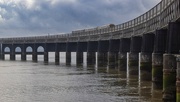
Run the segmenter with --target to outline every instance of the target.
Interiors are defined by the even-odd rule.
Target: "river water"
[[[131,76],[126,72],[121,72],[115,69],[109,69],[105,67],[103,68],[98,68],[95,66],[87,67],[85,63],[83,66],[76,67],[75,63],[75,54],[72,54],[74,57],[72,57],[72,63],[69,67],[65,65],[65,53],[61,53],[61,60],[60,65],[54,65],[54,53],[50,53],[50,61],[48,65],[43,64],[43,57],[39,56],[40,61],[36,63],[31,61],[30,62],[31,56],[26,57],[28,60],[24,62],[20,60],[20,56],[16,56],[18,60],[14,61],[9,61],[9,57],[10,56],[6,55],[6,61],[0,61],[0,102],[161,102],[162,94],[162,90],[153,89],[152,83],[148,81],[144,82],[139,80],[139,76]],[[86,60],[83,61],[86,62]]]

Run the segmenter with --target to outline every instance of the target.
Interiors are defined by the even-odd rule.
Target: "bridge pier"
[[[76,65],[78,65],[78,66],[83,64],[83,52],[76,52]]]
[[[130,50],[130,38],[124,38],[120,39],[120,51],[118,57],[118,69],[121,71],[126,71],[127,69],[127,52],[131,51]]]
[[[107,66],[108,60],[108,53],[107,53],[109,49],[109,41],[98,41],[98,51],[97,55],[98,53],[97,58],[97,63],[98,67],[102,67]]]
[[[22,61],[26,61],[26,50],[24,46],[26,45],[23,44],[21,55],[21,59]]]
[[[71,63],[71,52],[66,52],[66,65],[70,65]]]
[[[44,63],[48,63],[48,51],[44,51]]]
[[[117,59],[118,61],[117,56],[116,58],[118,51],[119,53],[119,48],[120,40],[111,40],[113,39],[109,40],[109,47],[108,60],[108,64],[109,68],[115,68],[116,67]]]
[[[13,60],[14,62],[15,58],[15,52],[14,45],[12,45],[11,48],[10,56],[10,60]]]
[[[56,42],[55,47],[55,64],[58,65],[59,65],[60,61],[60,54],[58,50],[58,44]]]
[[[95,65],[96,60],[96,56],[95,52],[87,52],[87,65]]]
[[[155,38],[154,43],[154,50],[152,54],[152,80],[154,85],[152,85],[156,88],[158,88],[162,89],[163,77],[163,53],[165,53],[166,45],[167,34],[167,30],[163,30],[163,29],[161,30],[156,30]]]
[[[59,65],[60,61],[60,56],[59,51],[55,51],[55,64],[58,65]]]
[[[33,49],[32,58],[33,62],[37,62],[37,51],[35,43]]]
[[[129,60],[128,58],[129,63],[128,61],[129,73],[131,75],[138,75],[139,69],[138,71],[139,67],[138,69],[139,61],[139,52],[141,51],[142,37],[138,36],[134,36],[136,37],[131,37],[130,51],[129,56]]]
[[[180,102],[180,55],[178,55],[176,59],[177,63],[177,70],[176,83],[176,102]]]
[[[142,38],[142,48],[140,56],[140,79],[146,81],[151,81],[152,79],[152,54],[154,47],[154,34],[150,33],[148,34],[144,34]]]
[[[174,22],[170,22],[168,26],[167,41],[167,47],[166,52],[167,50],[166,54],[163,55],[163,100],[173,101],[175,102],[176,98],[176,65],[177,67],[176,59],[174,55],[174,54],[178,54],[180,50],[180,39],[179,41],[180,35],[180,23]]]
[[[98,52],[97,55],[98,53],[97,59],[97,63],[98,67],[105,67],[107,64],[107,52]]]
[[[96,52],[98,48],[98,42],[96,41],[88,41],[87,46],[87,65],[95,65],[96,61]]]

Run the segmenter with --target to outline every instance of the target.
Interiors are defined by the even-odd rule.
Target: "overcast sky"
[[[72,30],[88,28],[105,25],[112,23],[116,24],[120,24],[127,21],[132,19],[144,13],[161,1],[162,0],[0,0],[0,37],[5,37],[26,36],[43,35],[52,34],[67,33],[72,31]]]

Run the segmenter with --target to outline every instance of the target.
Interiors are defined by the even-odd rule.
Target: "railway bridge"
[[[3,61],[5,58],[5,54],[10,54],[10,60],[15,60],[15,54],[21,54],[21,60],[26,61],[26,55],[31,54],[33,62],[38,60],[37,55],[44,55],[44,62],[47,63],[48,61],[48,52],[55,52],[55,63],[59,64],[60,60],[60,56],[59,52],[66,52],[66,64],[71,64],[71,52],[76,52],[77,65],[81,65],[83,62],[83,52],[87,52],[87,65],[94,65],[96,60],[98,66],[103,66],[108,64],[109,68],[113,68],[117,67],[121,71],[126,71],[127,67],[127,54],[129,52],[128,63],[130,74],[138,74],[140,68],[141,76],[140,74],[141,80],[151,80],[156,84],[160,84],[163,88],[163,100],[175,100],[180,101],[180,61],[180,0],[163,0],[151,9],[138,17],[124,23],[118,25],[110,24],[103,26],[87,29],[72,31],[71,33],[55,35],[40,36],[24,37],[4,38],[0,38],[0,57]],[[39,47],[43,48],[43,52],[37,52]],[[32,49],[32,51],[28,51],[28,47]],[[178,94],[171,94],[171,92],[175,92]],[[4,49],[9,49],[8,52]],[[96,52],[97,53],[97,60],[96,58]],[[18,52],[17,49],[21,49]]]

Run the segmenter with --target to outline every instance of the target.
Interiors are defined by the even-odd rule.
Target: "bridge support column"
[[[32,57],[33,62],[37,62],[37,49],[35,44],[34,44]]]
[[[44,63],[48,63],[48,59],[49,59],[48,55],[48,51],[45,51],[44,54]]]
[[[66,52],[66,65],[70,65],[71,63],[71,52]]]
[[[109,50],[109,41],[98,41],[98,51],[97,55],[98,53],[97,63],[98,67],[102,67],[107,66],[108,60],[107,56],[108,57],[107,51],[108,53]]]
[[[12,45],[11,50],[10,56],[10,60],[15,60],[15,52],[14,45]]]
[[[83,63],[83,52],[76,52],[76,65],[82,65]]]
[[[127,52],[131,51],[130,50],[130,38],[124,38],[120,39],[120,51],[118,57],[118,67],[120,71],[126,71],[127,69]]]
[[[5,60],[5,55],[3,50],[1,53],[1,59],[4,60]]]
[[[58,65],[59,65],[60,61],[60,56],[59,51],[56,51],[55,54],[55,64]]]
[[[108,64],[109,68],[115,68],[115,63],[116,65],[115,59],[116,61],[115,57],[116,59],[116,53],[112,52],[109,52],[108,55]]]
[[[172,54],[178,54],[180,50],[180,39],[179,41],[180,35],[180,23],[176,22],[170,22],[168,26],[167,41],[167,47],[166,49],[167,53],[163,55],[163,100],[165,100],[166,102],[166,100],[174,102],[176,101],[176,67],[177,65],[175,56]]]
[[[138,69],[139,61],[139,53],[141,50],[142,41],[142,37],[138,36],[133,36],[135,37],[131,37],[130,51],[129,55],[128,59],[129,57],[128,61],[130,62],[128,62],[129,72],[130,75],[138,75],[139,69],[138,71],[139,67]]]
[[[177,63],[177,71],[176,84],[176,102],[180,102],[180,55],[178,55],[176,59]]]
[[[146,81],[151,81],[152,79],[152,54],[154,47],[154,34],[150,33],[148,34],[144,34],[142,38],[142,50],[140,56],[140,79]]]
[[[96,59],[95,52],[87,52],[87,65],[95,65],[95,63]]]
[[[118,61],[117,62],[118,58],[117,57],[118,55],[120,43],[120,40],[111,39],[110,41],[109,39],[109,47],[108,60],[108,64],[109,68],[115,68]]]
[[[26,61],[26,50],[24,46],[26,45],[23,44],[21,56],[21,60],[24,61]]]
[[[175,102],[176,98],[176,63],[177,65],[176,61],[176,57],[174,55],[170,54],[164,54],[163,57],[163,100],[166,101],[171,102]]]
[[[167,30],[156,30],[155,38],[154,43],[154,50],[152,56],[152,79],[154,88],[162,89],[163,77],[163,53],[165,53],[166,45],[167,34]]]
[[[37,52],[33,52],[32,59],[34,62],[37,62]]]
[[[98,59],[97,57],[97,63],[98,67],[103,67],[107,65],[107,52],[98,52],[98,57],[97,55]]]

